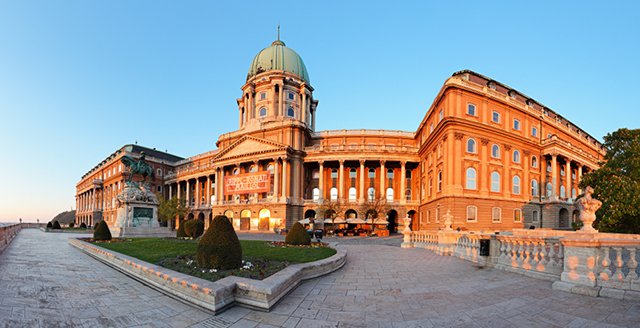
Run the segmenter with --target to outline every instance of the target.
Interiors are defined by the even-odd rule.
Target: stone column
[[[461,133],[455,133],[454,136],[455,137],[453,155],[454,159],[453,164],[454,188],[452,189],[461,193],[463,188],[462,183],[462,177],[463,173],[461,168],[462,162],[461,160],[455,160],[455,158],[462,158],[467,149],[462,150],[462,141],[465,135]],[[476,151],[479,151],[479,147],[476,143]]]
[[[207,174],[206,178],[205,193],[206,200],[205,202],[207,206],[210,206],[211,204],[211,183],[210,174]]]
[[[488,169],[489,166],[488,161],[488,153],[490,150],[488,144],[490,139],[482,138],[481,141],[481,150],[480,156],[481,154],[481,160],[479,174],[477,175],[477,179],[476,183],[480,182],[479,183],[481,195],[488,196],[488,182],[490,179]]]
[[[571,168],[570,164],[571,162],[567,157],[565,160],[565,180],[566,198],[571,200],[572,196],[571,192],[572,188],[572,183]]]
[[[285,202],[288,195],[288,191],[287,168],[287,163],[288,159],[287,158],[283,158],[282,160],[283,164],[282,175],[282,198],[283,196]]]
[[[176,182],[177,186],[177,198],[180,199],[181,199],[181,194],[180,181],[178,181]]]
[[[252,116],[255,111],[255,104],[254,91],[255,90],[251,89],[249,91],[249,102],[248,106],[245,106],[246,115],[247,119],[254,118],[253,116]]]
[[[511,195],[512,189],[510,188],[512,180],[510,174],[510,167],[512,159],[511,146],[503,143],[504,152],[503,156],[504,154],[503,160],[504,168],[502,177],[503,181],[502,186],[502,192],[506,195]]]
[[[312,130],[314,130],[315,132],[316,120],[316,112],[315,114],[316,109],[312,107],[313,109],[311,110],[312,114]]]
[[[219,179],[216,180],[216,185],[218,186],[219,190],[219,196],[217,196],[218,200],[218,201],[223,202],[225,198],[224,188],[224,184],[225,172],[224,167],[221,167],[219,173]]]
[[[579,185],[581,181],[582,175],[582,165],[583,164],[579,163],[577,165],[577,180],[576,184]],[[579,187],[578,191],[581,195],[582,192],[582,189],[580,188]]]
[[[405,205],[406,201],[406,190],[405,192],[406,186],[406,161],[401,161],[401,166],[400,187],[400,203]]]
[[[275,117],[279,116],[278,114],[278,110],[276,92],[276,88],[278,85],[279,84],[274,84],[273,90],[272,101],[272,115]]]
[[[301,119],[306,125],[307,123],[307,114],[306,105],[307,99],[306,94],[303,89],[303,92],[300,93],[300,100],[301,104],[300,108],[301,114]]]
[[[338,197],[339,199],[343,199],[344,197],[344,191],[343,193],[344,185],[344,160],[339,160],[339,182]]]
[[[381,172],[380,177],[380,194],[382,199],[386,199],[385,181],[386,173],[385,166],[385,162],[386,161],[382,160],[380,162],[380,169]]]
[[[273,158],[274,164],[274,189],[273,196],[277,202],[279,198],[280,184],[280,172],[279,167],[278,158]]]
[[[361,204],[365,201],[365,160],[361,160],[359,161],[360,165],[360,175],[359,194],[359,198]]]
[[[319,161],[319,183],[320,195],[320,199],[324,199],[324,175],[324,161]]]
[[[200,196],[201,198],[200,191],[200,181],[198,176],[195,180],[195,192],[194,197],[195,195],[194,207],[197,208],[200,206],[201,202]]]
[[[284,92],[285,94],[284,82],[281,86],[279,96],[279,111],[281,116],[286,116],[285,113],[285,101]]]
[[[169,187],[169,199],[171,199],[173,194],[172,193],[172,185],[170,182]]]
[[[557,194],[557,154],[553,153],[555,154],[551,154],[552,158],[551,164],[552,166],[552,193],[551,197],[555,197]],[[546,190],[546,185],[545,188]]]
[[[186,194],[187,207],[191,207],[190,196],[190,182],[188,178],[186,181],[186,189],[185,196]]]
[[[240,105],[242,106],[239,108],[239,118],[238,125],[239,123],[239,128],[243,128],[241,127],[245,124],[244,123],[242,119],[242,115],[243,107],[241,107],[244,105]]]

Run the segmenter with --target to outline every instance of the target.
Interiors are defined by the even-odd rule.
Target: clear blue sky
[[[60,1],[0,0],[0,221],[48,220],[59,212],[75,206],[74,190],[81,176],[123,144],[136,142],[187,157],[213,149],[219,134],[237,129],[236,101],[253,56],[276,38],[276,25],[282,25],[282,40],[302,56],[319,100],[317,130],[355,128],[415,130],[444,81],[455,71],[469,68],[515,88],[562,114],[598,139],[619,127],[640,128],[636,96],[640,93],[640,26],[638,2],[536,1],[527,2],[465,1],[367,2],[285,1]]]

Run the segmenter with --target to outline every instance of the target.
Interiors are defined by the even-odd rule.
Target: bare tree
[[[335,200],[327,199],[322,199],[318,206],[316,210],[317,215],[321,215],[323,217],[332,219],[332,225],[334,224],[335,220],[339,214],[345,211],[347,205],[344,200],[340,199]]]
[[[371,199],[367,198],[367,200],[359,206],[359,213],[366,221],[370,219],[371,220],[372,230],[373,231],[374,222],[380,215],[384,215],[391,209],[385,197]]]

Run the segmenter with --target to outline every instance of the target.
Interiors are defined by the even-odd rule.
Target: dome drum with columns
[[[578,184],[583,174],[597,168],[604,155],[602,145],[582,130],[552,110],[529,97],[503,84],[472,71],[455,72],[444,84],[415,131],[367,130],[316,131],[315,119],[318,102],[314,97],[308,73],[301,57],[278,39],[252,59],[238,105],[238,129],[219,136],[216,149],[184,159],[166,154],[157,163],[158,190],[166,197],[185,199],[189,212],[171,223],[174,228],[189,218],[204,220],[207,227],[215,215],[226,214],[238,231],[273,231],[290,227],[299,219],[314,218],[320,223],[331,214],[323,211],[322,203],[340,203],[340,221],[368,218],[375,207],[381,224],[367,226],[381,234],[397,231],[410,224],[412,229],[443,229],[443,214],[451,212],[453,229],[498,231],[531,226],[562,229],[568,228],[575,215],[574,200],[579,193]],[[120,175],[106,176],[120,160],[117,152],[84,176],[77,186],[79,203],[112,224],[107,208],[118,190]],[[353,229],[364,225],[344,223],[327,229]],[[102,184],[117,186],[109,192],[93,186]],[[78,211],[81,219],[90,212]],[[90,197],[84,197],[90,188]]]

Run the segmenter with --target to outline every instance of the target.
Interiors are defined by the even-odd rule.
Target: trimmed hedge
[[[201,236],[204,232],[204,222],[201,221],[196,219],[192,219],[187,221],[184,223],[184,231],[186,235],[194,239],[195,239]]]
[[[185,231],[185,223],[188,221],[186,220],[181,220],[183,221],[179,221],[179,225],[178,228],[176,232],[176,238],[181,238],[188,237]]]
[[[242,267],[242,249],[236,233],[232,225],[227,217],[223,215],[219,215],[214,218],[212,223],[200,240],[197,247],[197,252],[196,259],[199,267],[211,269],[212,268],[224,270],[236,269]]]
[[[86,229],[87,227],[87,226],[83,221],[80,225],[80,228],[82,228]]]
[[[285,241],[286,244],[295,245],[310,245],[311,241],[310,237],[307,232],[302,225],[298,222],[296,222],[286,236]]]
[[[94,240],[111,240],[112,236],[108,226],[104,220],[102,220],[96,224],[96,228],[95,228],[93,236]]]
[[[53,222],[53,227],[51,228],[56,229],[61,229],[61,225],[60,224],[57,220]]]

